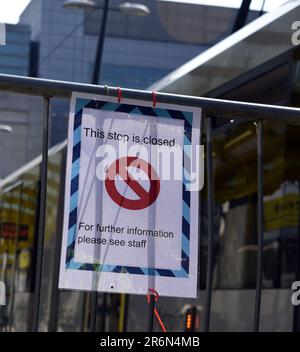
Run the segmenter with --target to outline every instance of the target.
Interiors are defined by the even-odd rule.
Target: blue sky
[[[0,3],[0,23],[17,23],[21,13],[30,1],[31,0],[12,0],[6,1],[2,0]],[[162,1],[172,1],[192,3],[197,3],[201,4],[222,6],[233,7],[239,7],[242,0],[226,0],[228,1],[220,0],[159,0]],[[287,0],[265,0],[265,6],[266,10],[271,10],[279,6]],[[257,10],[258,9],[260,10],[263,0],[252,0],[252,8]],[[133,2],[138,2],[138,0],[134,0]]]

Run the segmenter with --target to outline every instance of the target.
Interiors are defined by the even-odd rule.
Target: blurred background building
[[[36,156],[40,153],[42,143],[40,138],[42,126],[41,115],[42,109],[42,105],[39,98],[0,92],[0,124],[9,125],[12,130],[12,133],[2,132],[0,140],[1,159],[0,168],[0,178],[4,177]],[[28,76],[30,72],[31,62],[31,30],[30,26],[22,24],[14,25],[7,24],[6,27],[6,40],[7,44],[0,46],[0,73]]]
[[[3,73],[27,76],[29,74],[30,64],[31,37],[31,30],[30,26],[22,24],[14,25],[10,24],[6,24],[6,39],[7,45],[0,46],[0,72]]]

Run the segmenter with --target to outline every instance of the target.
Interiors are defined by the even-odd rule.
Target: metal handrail
[[[205,108],[208,116],[229,119],[236,118],[257,120],[258,119],[296,123],[300,123],[300,108],[282,107],[271,105],[232,101],[201,97],[180,95],[158,92],[157,94],[157,102],[182,105]],[[101,86],[72,82],[44,79],[2,74],[0,74],[0,90],[31,95],[47,97],[70,98],[73,92],[77,92],[106,95],[114,97],[118,97],[118,89],[114,87]],[[122,97],[129,99],[134,99],[150,101],[153,99],[152,92],[133,89],[128,89],[124,88],[122,91]]]

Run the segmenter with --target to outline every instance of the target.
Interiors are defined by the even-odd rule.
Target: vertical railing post
[[[40,200],[39,217],[39,224],[37,246],[36,272],[35,281],[35,285],[33,299],[33,310],[31,330],[33,332],[38,332],[41,293],[42,281],[43,259],[44,246],[45,230],[46,207],[47,193],[47,174],[48,160],[49,138],[50,105],[50,97],[44,97],[44,105],[43,128],[43,143],[42,158],[40,174],[41,184]]]
[[[98,291],[91,293],[91,309],[90,320],[90,324],[89,328],[90,332],[95,332],[96,330],[97,317],[98,305]]]
[[[149,294],[148,311],[148,321],[147,332],[153,332],[154,322],[154,315],[155,303],[155,299],[154,295],[150,294]]]
[[[299,237],[300,231],[300,208],[299,206],[298,213],[298,234],[296,242],[296,264],[295,277],[295,281],[300,281],[300,235]],[[300,332],[300,306],[294,306],[293,317],[293,332]],[[298,181],[298,199],[300,205],[300,185]]]
[[[103,8],[102,17],[100,24],[100,31],[98,37],[94,67],[92,80],[92,84],[96,85],[99,84],[101,73],[102,62],[106,31],[108,15],[109,11],[109,0],[105,0]],[[90,328],[90,332],[94,332],[96,329],[97,318],[98,306],[98,291],[96,291],[91,293],[91,311]],[[106,293],[102,293],[103,301],[106,301],[107,297],[106,298]],[[102,317],[102,321],[101,326],[105,325],[105,317],[106,316]],[[102,312],[102,314],[106,314],[106,312]]]
[[[205,308],[204,321],[204,331],[208,332],[210,328],[211,303],[212,297],[213,268],[213,234],[214,212],[214,200],[213,181],[214,183],[213,174],[213,167],[212,144],[213,139],[212,132],[212,122],[211,118],[207,117],[205,118],[206,126],[206,156],[207,178],[207,205],[208,227],[208,254],[207,263],[206,286]]]
[[[263,122],[258,120],[257,125],[257,234],[258,238],[257,245],[257,262],[256,283],[255,310],[253,328],[254,333],[259,331],[260,316],[261,304],[262,284],[263,270],[263,233],[264,229],[263,222],[264,217],[263,216]]]
[[[82,299],[82,304],[81,317],[80,332],[85,332],[89,326],[88,325],[88,317],[87,310],[89,314],[89,309],[88,304],[89,296],[87,292],[83,292]]]
[[[50,308],[49,320],[48,329],[49,332],[57,332],[58,320],[59,298],[59,292],[58,288],[59,280],[60,258],[61,245],[62,241],[64,209],[65,180],[66,166],[66,150],[62,150],[62,157],[60,163],[60,180],[58,200],[57,214],[56,231],[56,237],[54,253],[53,270],[53,278],[51,287]]]
[[[118,332],[126,332],[127,330],[127,319],[128,307],[128,303],[129,295],[123,294],[121,294],[120,297],[120,304],[119,315]]]

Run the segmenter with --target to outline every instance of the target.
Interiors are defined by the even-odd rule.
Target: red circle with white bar
[[[119,159],[118,159],[108,168],[105,180],[105,184],[106,190],[111,199],[119,206],[129,210],[142,210],[154,203],[158,196],[160,191],[160,180],[153,166],[146,161],[137,157],[124,157]],[[135,180],[128,170],[129,167],[135,167],[142,170],[147,175],[150,185],[148,192],[137,180]],[[138,199],[133,199],[127,198],[119,192],[116,186],[117,176],[119,175],[127,185],[138,197]]]

